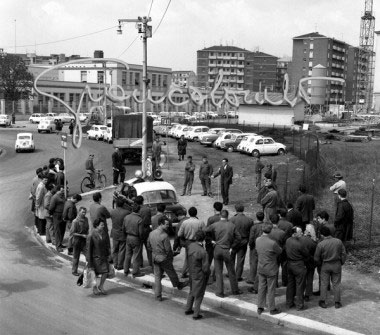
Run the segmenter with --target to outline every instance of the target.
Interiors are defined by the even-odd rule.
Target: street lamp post
[[[119,27],[117,31],[120,35],[122,32],[121,27],[121,23],[126,22],[135,22],[139,33],[142,34],[143,46],[143,89],[142,93],[143,97],[143,105],[142,128],[142,170],[145,177],[146,174],[146,168],[145,164],[147,159],[147,148],[148,144],[147,137],[147,114],[146,110],[147,92],[147,85],[148,81],[147,74],[147,38],[152,37],[152,26],[148,25],[152,18],[144,16],[145,17],[139,17],[136,19],[118,19]]]

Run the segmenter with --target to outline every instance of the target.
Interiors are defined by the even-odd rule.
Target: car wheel
[[[277,155],[284,155],[285,154],[285,150],[283,149],[279,149],[277,153],[279,154]]]
[[[230,153],[234,151],[234,148],[231,146],[230,145],[227,149],[227,153],[228,152]]]
[[[15,152],[18,153],[20,151],[17,149],[15,149]]]
[[[257,150],[253,150],[252,152],[252,156],[255,157],[260,157],[260,152]]]
[[[194,137],[193,140],[193,141],[197,141],[198,139],[198,137]]]
[[[99,141],[99,136],[97,135],[95,135],[95,140]]]
[[[41,130],[38,130],[38,133],[41,133]]]

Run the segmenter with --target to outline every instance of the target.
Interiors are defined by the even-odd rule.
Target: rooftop
[[[327,38],[326,36],[322,35],[317,32],[313,32],[311,33],[310,33],[298,36],[293,38],[293,39],[297,39],[314,38]]]
[[[225,46],[219,45],[221,46],[214,46],[207,48],[205,48],[199,51],[221,51],[238,52],[249,52],[249,50],[248,50],[233,46]]]

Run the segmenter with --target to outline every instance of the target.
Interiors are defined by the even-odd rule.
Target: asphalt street
[[[150,290],[145,292],[129,286],[106,282],[109,295],[105,297],[94,297],[89,290],[76,286],[76,278],[71,275],[70,264],[40,245],[32,236],[29,229],[33,226],[33,216],[30,211],[29,190],[36,168],[46,164],[50,157],[63,156],[60,144],[60,137],[55,134],[35,134],[36,151],[32,153],[14,153],[15,134],[23,129],[0,129],[0,146],[6,150],[0,158],[0,320],[0,334],[132,334],[233,334],[297,334],[297,332],[256,319],[248,319],[207,309],[204,320],[195,321],[183,314],[184,306],[180,302],[168,299],[161,303],[154,301]],[[95,153],[95,164],[97,168],[104,168],[110,185],[111,181],[111,162],[112,146],[106,143],[84,140],[81,149],[68,148],[67,157],[68,179],[71,192],[79,192],[79,183],[84,175],[84,161],[89,153]],[[127,167],[127,177],[139,166],[131,165]]]

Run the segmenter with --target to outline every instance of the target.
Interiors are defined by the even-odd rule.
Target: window
[[[133,85],[133,72],[130,72],[129,75],[129,85]]]
[[[265,139],[264,142],[264,144],[272,144],[275,142],[271,139]]]
[[[97,83],[99,84],[103,84],[104,82],[104,71],[98,71],[97,74]]]
[[[127,71],[122,71],[122,76],[121,81],[122,85],[126,85],[127,83]]]
[[[81,71],[81,82],[83,82],[87,83],[87,71]]]
[[[74,98],[74,93],[69,93],[69,102],[73,102]]]
[[[135,73],[135,86],[139,86],[140,84],[140,73]]]
[[[310,50],[313,50],[313,42],[311,42],[310,45]]]
[[[158,80],[157,85],[160,86],[161,86],[161,75],[158,75]]]
[[[261,139],[256,141],[256,145],[260,145],[263,144],[263,140]]]
[[[309,56],[309,58],[313,58],[313,51],[310,51]]]

